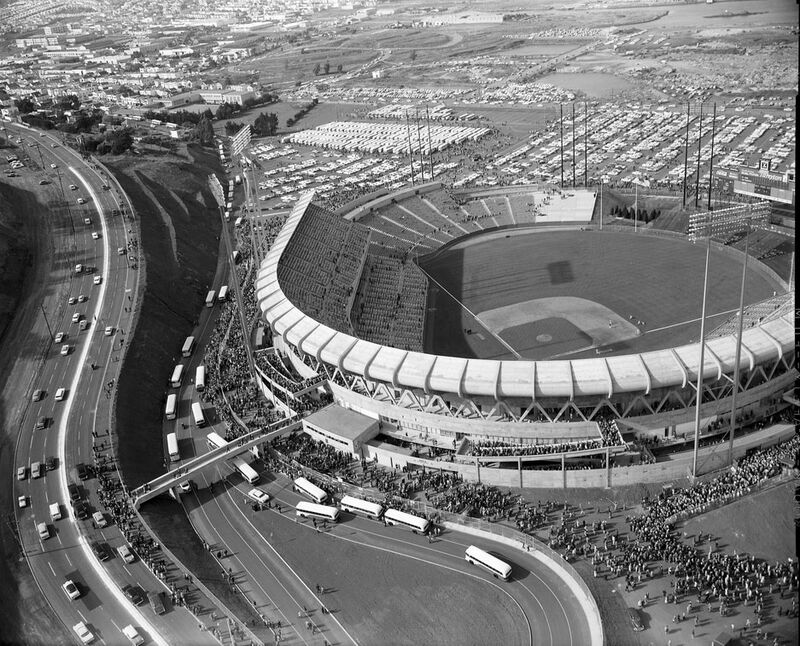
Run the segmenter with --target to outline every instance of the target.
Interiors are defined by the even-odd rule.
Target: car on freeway
[[[56,169],[57,168],[57,164],[53,163],[51,163],[50,166],[52,169]]]
[[[37,389],[33,392],[32,399],[35,403],[36,402],[40,401],[43,397],[45,392],[41,389]]]
[[[69,354],[70,350],[70,345],[68,344],[63,344],[61,348],[60,353],[63,357]]]
[[[81,595],[80,591],[75,583],[71,579],[67,579],[65,583],[62,584],[62,589],[70,600],[74,600],[78,599]]]
[[[62,342],[66,337],[65,333],[61,332],[60,332],[56,334],[55,339],[55,343],[62,343]]]
[[[84,219],[84,223],[87,225],[91,225],[92,221],[91,218],[87,217],[85,218]]]
[[[56,469],[58,463],[56,457],[52,456],[48,456],[45,461],[45,467],[46,471],[51,471]]]
[[[117,250],[118,255],[125,255],[126,251],[124,247],[119,247]]]
[[[49,181],[45,179],[43,179],[39,181],[39,185],[48,185],[49,183]]]
[[[86,200],[83,198],[81,197],[77,199],[77,203],[80,205],[82,205],[86,203]]]
[[[90,323],[88,319],[84,319],[79,321],[79,330],[83,331],[87,329],[88,328]]]
[[[81,314],[77,312],[74,312],[72,316],[72,323],[78,323],[81,319]]]
[[[89,478],[91,474],[89,469],[86,464],[82,463],[77,463],[76,468],[78,476],[80,480],[85,480]]]
[[[82,294],[80,295],[79,295],[77,300],[78,300],[79,303],[82,303],[87,301],[87,296],[86,296]]]
[[[68,299],[68,304],[72,305],[76,303],[77,302],[77,298],[73,296],[70,296]]]
[[[110,189],[109,185],[105,184],[102,184],[102,189],[105,190],[110,190]]]
[[[28,499],[26,495],[22,495],[18,497],[18,504],[19,508],[26,508],[28,505]]]
[[[143,590],[137,586],[131,585],[125,585],[122,590],[126,598],[137,606],[142,605],[146,600],[146,595]]]
[[[104,332],[105,336],[111,336],[114,334],[114,330],[113,326],[107,326]]]
[[[37,420],[35,427],[35,430],[42,430],[48,427],[49,422],[49,418],[45,416],[40,416]]]
[[[27,467],[25,466],[21,466],[17,468],[17,480],[20,481],[25,480],[27,477]]]
[[[94,542],[89,545],[94,555],[101,561],[105,561],[111,558],[111,553],[106,543]]]
[[[111,214],[113,216],[118,216],[120,213],[118,209],[112,209]]]
[[[102,282],[102,276],[98,276],[100,275],[93,277],[93,284],[96,285],[100,285]]]
[[[73,629],[83,644],[89,644],[93,642],[95,638],[92,632],[88,628],[84,622],[79,622],[73,626]]]
[[[249,491],[247,495],[252,499],[260,504],[266,504],[270,498],[268,494],[262,490],[258,488],[254,488]]]
[[[72,184],[69,185],[70,190],[78,190],[78,187],[76,185]]]
[[[68,491],[71,503],[75,504],[74,503],[81,499],[80,491],[77,485],[73,483],[68,483]]]
[[[90,518],[90,512],[88,504],[84,501],[79,501],[73,505],[74,509],[76,515],[79,520],[84,520]]]
[[[83,265],[81,264],[76,264],[75,267],[75,273],[78,274],[82,272],[83,270]]]
[[[122,632],[133,646],[137,646],[144,643],[144,638],[132,625],[128,625],[122,628]]]
[[[191,481],[186,481],[182,482],[179,484],[179,488],[180,492],[185,493],[191,492],[192,488],[192,484]]]
[[[135,560],[135,555],[128,545],[122,545],[117,547],[117,551],[120,557],[127,563],[133,563]]]
[[[56,390],[56,392],[54,398],[56,402],[60,402],[64,400],[66,397],[67,392],[65,388],[61,387]]]
[[[630,623],[634,632],[640,632],[644,630],[644,626],[642,620],[640,612],[636,608],[632,608],[632,607],[627,610]]]
[[[108,526],[108,521],[102,511],[97,511],[92,514],[92,518],[97,527],[102,529]]]
[[[56,143],[52,143],[51,146],[51,148],[57,148],[58,146],[58,144]]]
[[[92,237],[94,240],[98,240],[100,237],[100,236],[99,232],[92,232]]]

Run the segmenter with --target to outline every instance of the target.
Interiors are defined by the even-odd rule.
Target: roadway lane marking
[[[70,566],[70,567],[74,567],[73,563],[72,562],[69,558],[68,553],[65,552],[64,555],[66,560]]]
[[[50,561],[48,561],[48,567],[50,568],[53,575],[55,577],[57,576],[52,565]]]
[[[77,610],[78,615],[80,616],[84,624],[89,623],[85,616],[83,614],[80,610]]]

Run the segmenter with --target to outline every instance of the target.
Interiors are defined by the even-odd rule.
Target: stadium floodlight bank
[[[256,484],[259,480],[259,474],[242,458],[235,458],[232,463],[234,467],[245,480],[250,484]]]
[[[167,435],[167,448],[169,456],[171,462],[175,462],[180,461],[180,453],[179,453],[177,437],[176,433],[172,432]]]
[[[319,505],[323,503],[329,498],[326,492],[303,477],[300,477],[294,480],[293,487],[294,491],[302,494],[310,498]]]
[[[183,357],[187,357],[191,356],[194,348],[195,342],[195,336],[188,336],[185,341],[182,348],[181,353]]]
[[[409,528],[412,532],[426,534],[430,527],[430,522],[426,519],[394,509],[387,509],[384,513],[384,519],[387,525],[400,525]]]
[[[308,517],[337,522],[339,518],[339,509],[335,507],[312,503],[304,501],[299,501],[296,506],[296,516],[308,518]]]
[[[168,395],[165,408],[165,416],[167,420],[175,420],[177,416],[177,396],[174,392]]]
[[[342,510],[376,519],[380,519],[383,513],[383,507],[379,504],[367,501],[357,498],[349,496],[344,496],[339,503]]]
[[[479,565],[491,573],[495,578],[499,577],[506,581],[509,580],[511,573],[511,568],[508,564],[485,551],[475,546],[469,546],[465,552],[465,560],[473,565]]]
[[[209,450],[212,450],[226,446],[228,442],[218,434],[216,432],[212,432],[207,434],[206,439],[206,443]]]
[[[195,388],[198,392],[202,392],[205,388],[205,366],[201,364],[197,366],[195,374]]]

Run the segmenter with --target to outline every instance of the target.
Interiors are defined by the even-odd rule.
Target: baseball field
[[[529,229],[469,238],[419,261],[429,280],[424,351],[444,355],[498,359],[533,359],[580,358],[642,352],[689,343],[699,338],[706,244],[691,244],[687,239],[616,232]],[[707,332],[734,314],[738,305],[742,266],[741,258],[727,251],[711,249],[707,306]],[[748,263],[745,303],[759,302],[782,288],[754,263]]]

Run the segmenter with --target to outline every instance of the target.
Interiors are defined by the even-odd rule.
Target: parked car
[[[101,561],[107,561],[111,556],[110,552],[106,543],[92,542],[90,546],[94,555]]]

